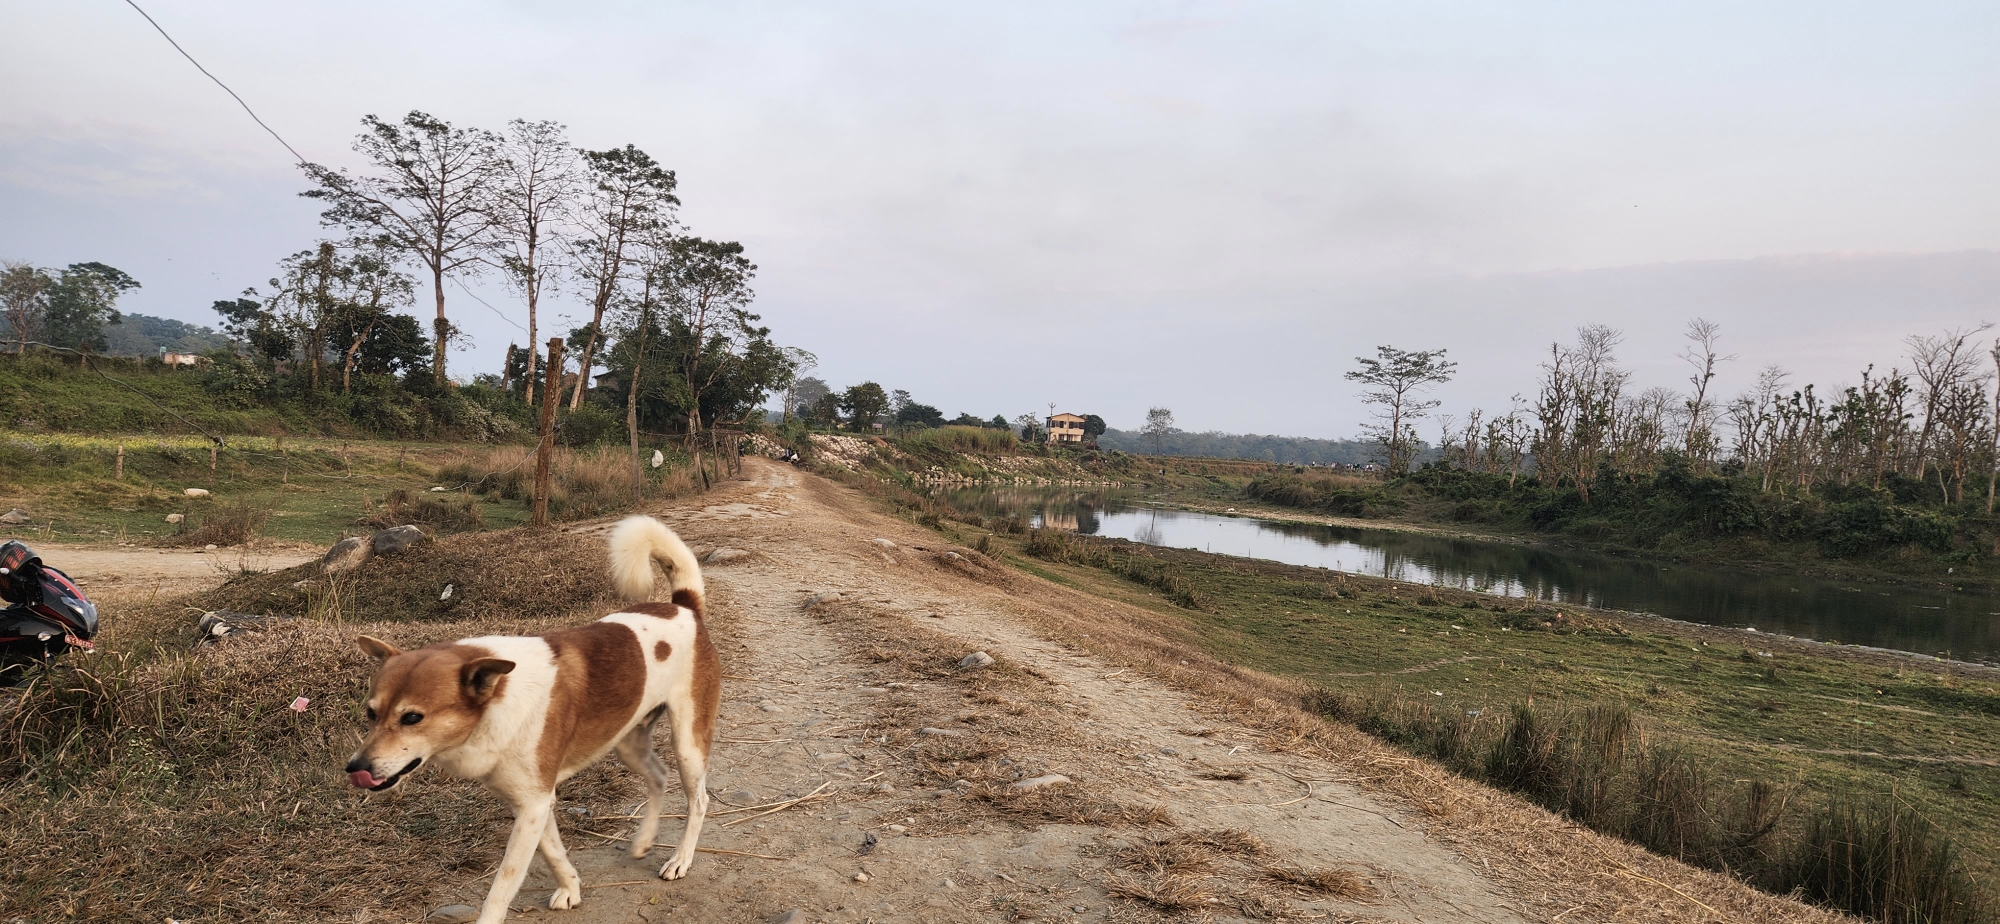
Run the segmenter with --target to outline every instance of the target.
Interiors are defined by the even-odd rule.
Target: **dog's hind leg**
[[[620,760],[644,781],[647,796],[639,826],[632,840],[630,855],[636,859],[645,856],[654,844],[666,786],[670,779],[669,770],[655,751],[652,737],[653,727],[664,710],[664,706],[657,709],[616,744],[616,752]]]
[[[476,924],[503,924],[511,902],[518,892],[546,826],[552,824],[551,814],[553,793],[536,796],[515,806],[516,817],[499,867]]]
[[[541,852],[556,878],[557,886],[549,900],[548,907],[555,910],[565,910],[574,908],[580,903],[582,887],[578,873],[567,857],[556,820],[552,816],[544,827],[540,842]]]
[[[699,714],[705,706],[698,687],[693,700],[669,711],[682,786],[687,799],[686,824],[683,836],[676,850],[659,872],[661,878],[670,880],[682,878],[695,858],[700,833],[709,799],[706,788],[707,759],[713,726],[714,698],[712,694],[706,701],[707,718],[704,722]]]

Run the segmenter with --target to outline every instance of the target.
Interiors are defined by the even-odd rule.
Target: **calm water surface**
[[[991,514],[1023,516],[1031,523],[1165,547],[1185,548],[1510,596],[1523,596],[1659,615],[1687,621],[1983,661],[2000,661],[2000,595],[1948,592],[1629,560],[1593,554],[1397,531],[1276,523],[1248,517],[1221,516],[1151,508],[1113,492],[1064,489],[995,487],[946,491],[954,505]]]

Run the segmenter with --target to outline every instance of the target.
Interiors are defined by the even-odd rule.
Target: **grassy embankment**
[[[1221,659],[1309,684],[1308,705],[1469,776],[1515,792],[1597,828],[1781,893],[1792,892],[1887,921],[1990,921],[2000,859],[2000,680],[1991,673],[1857,655],[1556,605],[1415,586],[1311,569],[1023,530],[1018,520],[985,518],[894,490],[886,492],[922,522],[1039,577],[1168,615],[1184,641]]]

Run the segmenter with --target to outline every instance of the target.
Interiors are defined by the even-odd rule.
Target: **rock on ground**
[[[995,663],[995,659],[985,651],[975,651],[965,656],[959,663],[960,668],[981,668],[989,666]]]
[[[374,554],[372,545],[368,540],[358,537],[350,537],[341,540],[329,549],[321,561],[322,572],[329,574],[341,574],[358,568],[372,558]]]
[[[374,535],[372,542],[374,555],[386,555],[402,551],[422,541],[426,536],[419,527],[412,525],[403,525],[379,531]]]

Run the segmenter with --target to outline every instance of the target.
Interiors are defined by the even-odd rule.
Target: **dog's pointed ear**
[[[385,661],[403,652],[389,643],[367,635],[357,637],[357,644],[360,649],[374,657],[379,661]]]
[[[476,704],[484,703],[496,691],[501,678],[515,668],[515,662],[499,658],[487,657],[466,662],[461,669],[461,682],[468,699]]]

